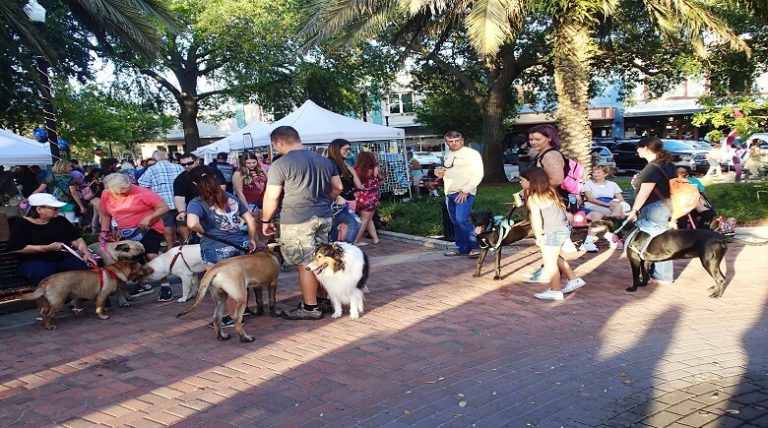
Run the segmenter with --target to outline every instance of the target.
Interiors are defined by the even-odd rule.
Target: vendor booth
[[[405,155],[404,130],[370,123],[329,111],[308,100],[296,110],[283,118],[270,124],[256,122],[223,139],[197,149],[194,153],[200,156],[206,156],[206,162],[218,152],[240,152],[254,148],[262,147],[271,148],[270,133],[276,128],[282,126],[291,126],[298,131],[304,145],[323,146],[338,138],[346,139],[352,143],[353,152],[368,151],[375,152],[386,177],[381,186],[382,193],[390,193],[396,195],[404,195],[410,192],[410,172]]]

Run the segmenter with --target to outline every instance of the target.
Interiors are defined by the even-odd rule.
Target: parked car
[[[662,139],[663,149],[673,154],[673,160],[676,165],[685,166],[696,172],[706,172],[708,169],[708,162],[706,158],[707,150],[699,150],[694,148],[682,140]],[[646,161],[637,155],[637,142],[640,140],[622,140],[616,146],[614,152],[614,159],[618,168],[624,170],[640,170],[646,165]]]
[[[443,160],[440,152],[414,151],[414,158],[421,164],[422,168],[429,168],[430,166],[442,164]]]
[[[618,143],[616,140],[612,139],[608,139],[606,140],[593,140],[593,146],[602,146],[606,148],[610,151],[614,151],[613,150]]]
[[[616,165],[613,154],[609,149],[604,146],[598,145],[593,145],[591,148],[591,154],[597,153],[600,158],[596,166],[602,166],[615,169]]]
[[[712,150],[713,148],[709,143],[702,141],[683,140],[683,142],[689,145],[693,148],[697,150],[703,150],[708,152]]]

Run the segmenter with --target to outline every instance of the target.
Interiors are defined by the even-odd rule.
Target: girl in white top
[[[554,300],[563,300],[563,293],[571,292],[586,284],[581,278],[577,278],[570,266],[560,255],[563,244],[570,239],[571,229],[562,199],[550,184],[548,173],[543,168],[533,167],[521,172],[521,183],[523,188],[527,193],[527,204],[530,214],[531,227],[542,255],[543,263],[543,278],[549,278],[550,288],[542,292],[533,295],[539,299]],[[568,280],[564,287],[561,286],[561,273],[566,275]]]
[[[614,182],[605,180],[610,171],[607,167],[598,166],[593,168],[592,175],[592,180],[585,183],[583,189],[585,201],[584,206],[589,212],[587,218],[591,221],[598,220],[607,215],[615,217],[624,217],[624,212],[630,210],[629,205],[623,201],[622,189]]]

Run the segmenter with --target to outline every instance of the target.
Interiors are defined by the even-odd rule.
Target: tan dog
[[[104,263],[104,266],[108,266],[120,260],[133,260],[140,261],[139,258],[145,255],[145,249],[141,242],[130,240],[124,240],[116,242],[108,242],[103,245],[103,248],[99,242],[89,245],[89,249],[101,257]]]
[[[225,307],[225,303],[228,297],[237,303],[234,316],[236,332],[242,342],[254,342],[254,337],[247,335],[244,331],[242,321],[243,314],[246,307],[248,287],[253,287],[257,297],[258,304],[263,308],[261,300],[261,287],[267,286],[269,290],[269,298],[270,312],[275,314],[275,298],[278,276],[282,268],[276,254],[269,250],[263,250],[253,254],[229,258],[216,264],[207,271],[201,281],[200,287],[193,305],[176,316],[180,317],[194,310],[202,301],[209,286],[213,297],[217,304],[214,314],[213,324],[218,340],[228,340],[231,336],[222,332],[221,321]]]
[[[96,307],[96,315],[104,321],[110,317],[104,313],[104,303],[111,294],[118,290],[119,283],[134,279],[145,274],[145,271],[140,263],[132,261],[118,261],[112,265],[98,270],[83,270],[64,272],[50,275],[41,282],[35,292],[23,295],[19,300],[31,300],[38,299],[37,303],[43,325],[47,329],[52,330],[58,328],[53,322],[55,315],[70,295],[78,298],[95,299]]]

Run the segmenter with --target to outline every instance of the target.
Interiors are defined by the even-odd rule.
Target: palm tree
[[[158,51],[161,45],[161,38],[157,28],[160,23],[175,29],[174,21],[165,8],[158,0],[100,0],[96,1],[78,0],[60,0],[76,21],[87,31],[99,40],[101,49],[110,50],[115,42],[122,42],[132,51],[149,58],[153,57]],[[13,41],[14,34],[21,37],[27,47],[39,54],[48,55],[48,59],[56,59],[50,57],[50,52],[45,50],[45,43],[40,32],[30,28],[29,21],[17,0],[0,0],[0,22],[7,30],[1,36],[7,41]]]
[[[595,31],[599,24],[625,7],[638,7],[636,2],[622,3],[618,0],[542,0],[527,2],[520,0],[482,0],[473,2],[466,0],[386,0],[377,2],[366,0],[318,0],[317,11],[302,31],[310,36],[309,42],[337,37],[342,42],[352,42],[380,34],[392,24],[400,29],[396,34],[407,49],[430,35],[439,49],[452,31],[466,27],[469,39],[484,67],[497,76],[508,72],[515,64],[502,62],[524,29],[524,20],[529,19],[528,26],[542,28],[552,39],[551,51],[559,106],[556,117],[565,143],[564,152],[588,166],[591,133],[588,115],[589,86],[593,70],[592,59],[598,49],[595,38]],[[702,3],[691,0],[643,0],[649,18],[662,36],[671,41],[686,41],[693,44],[699,53],[705,53],[704,37],[725,40],[737,49],[746,49],[744,43]],[[504,134],[499,120],[493,120],[492,110],[501,100],[490,91],[488,97],[476,96],[470,85],[466,85],[483,111],[485,147],[500,146],[498,137]],[[542,65],[545,52],[536,54],[535,65]],[[500,156],[494,158],[486,152],[486,162],[499,163]],[[515,79],[491,82],[512,85]],[[434,55],[435,49],[420,52],[427,55]],[[516,62],[525,61],[524,57],[518,56]],[[498,127],[494,133],[489,130]]]

